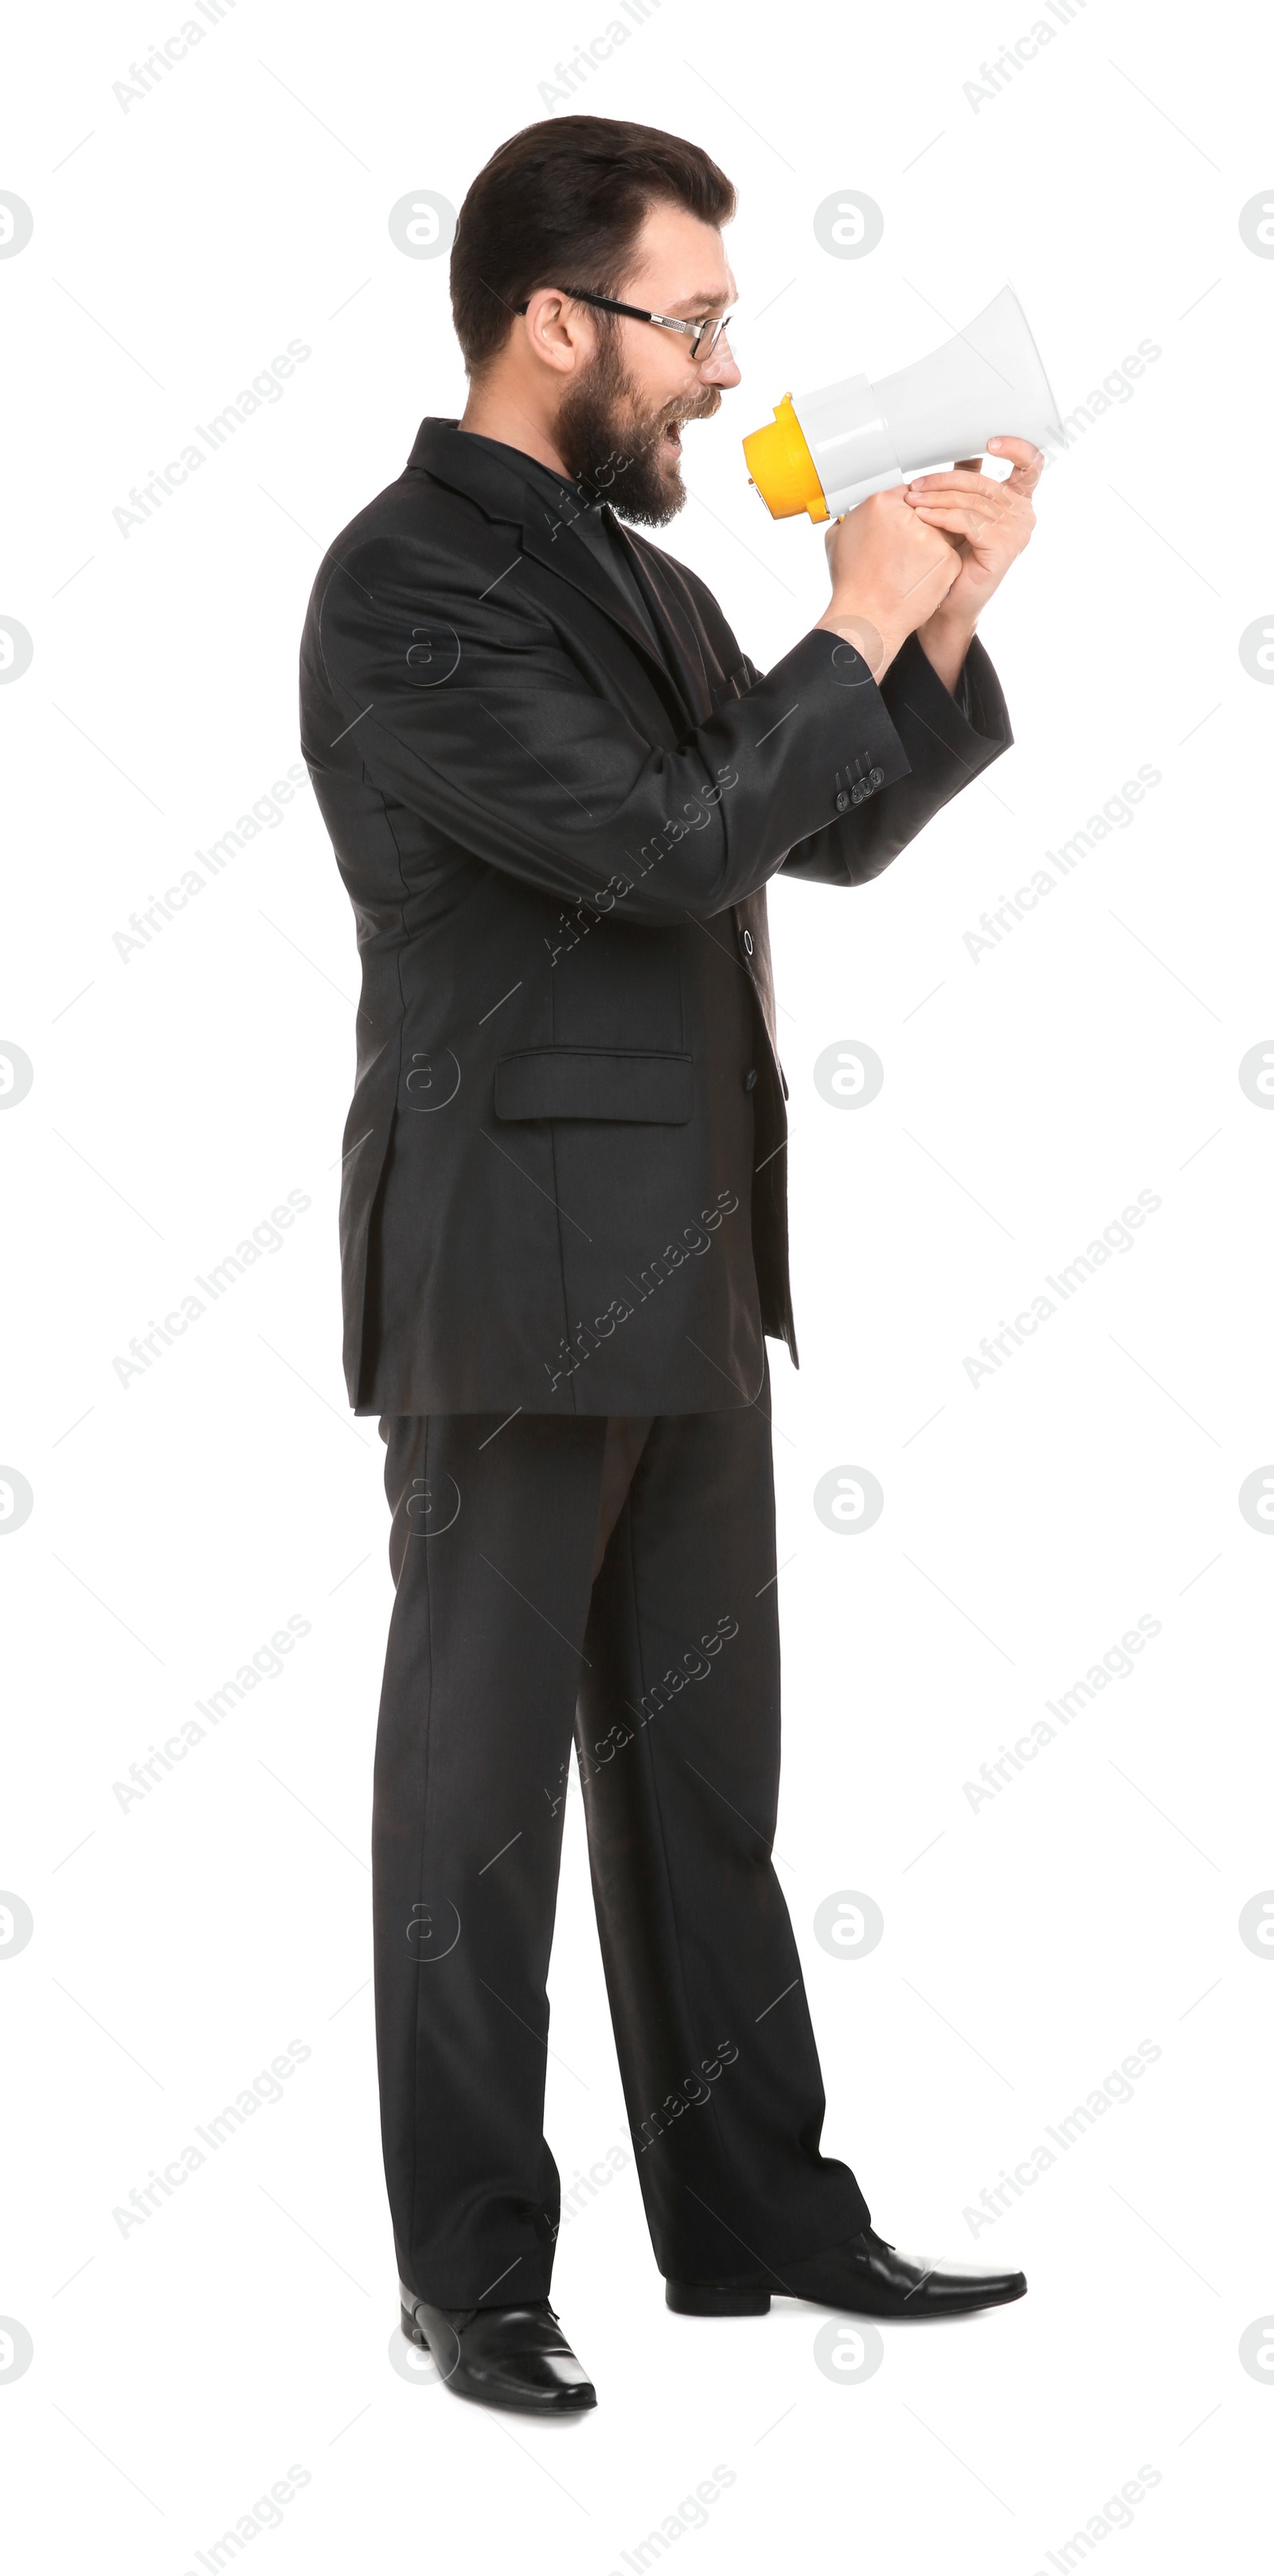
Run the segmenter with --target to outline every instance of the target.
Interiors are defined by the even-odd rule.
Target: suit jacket
[[[775,874],[850,887],[876,876],[940,808],[1013,741],[992,662],[975,637],[954,698],[912,637],[877,686],[856,650],[816,628],[761,676],[702,580],[654,545],[626,531],[660,650],[589,546],[550,518],[509,451],[432,417],[423,422],[404,472],[334,540],[315,579],[301,647],[301,744],[356,918],[362,969],[355,1088],[345,1132],[340,1224],[347,1389],[355,1412],[675,1413],[740,1407],[761,1388],[766,1332],[796,1348],[787,1268],[784,1082],[778,1060],[764,888]]]

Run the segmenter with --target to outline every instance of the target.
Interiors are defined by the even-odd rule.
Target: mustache
[[[659,418],[663,425],[712,417],[720,409],[722,396],[719,388],[713,388],[696,402],[688,406],[673,403],[665,407]]]

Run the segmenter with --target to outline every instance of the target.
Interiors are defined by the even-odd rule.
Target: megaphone
[[[964,331],[928,356],[877,382],[858,374],[799,398],[785,394],[772,421],[742,440],[750,478],[775,519],[806,511],[816,523],[842,515],[875,491],[893,487],[926,468],[984,452],[989,437],[999,434],[1028,438],[1038,445],[1066,445],[1056,404],[1034,339],[1016,294],[1007,284]]]

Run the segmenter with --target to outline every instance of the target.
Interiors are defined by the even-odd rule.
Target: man
[[[825,2099],[791,1926],[770,1860],[778,1787],[778,1647],[766,1333],[795,1345],[786,1261],[783,1080],[777,1059],[764,889],[774,874],[851,887],[876,875],[1013,737],[976,618],[1030,533],[1039,451],[1008,436],[1009,482],[980,485],[976,462],[870,499],[828,531],[829,611],[763,678],[698,576],[627,528],[664,525],[682,505],[681,429],[740,381],[725,327],[735,290],[720,232],[735,210],[730,182],[697,146],[635,124],[571,115],[524,130],[492,157],[463,202],[450,269],[454,317],[471,387],[462,420],[425,419],[404,473],[337,538],[317,575],[302,647],[303,749],[356,916],[364,977],[341,1206],[347,1388],[354,1411],[382,1417],[395,1589],[377,1745],[373,1825],[377,2029],[384,2153],[405,2326],[461,2395],[547,2413],[596,2402],[548,2302],[560,2193],[543,2126],[549,1957],[573,1725],[615,2039],[648,2221],[671,2308],[691,2316],[764,2313],[774,2291],[877,2316],[936,2316],[1016,2298],[1023,2276],[922,2265],[879,2238],[850,2169],[819,2152]]]

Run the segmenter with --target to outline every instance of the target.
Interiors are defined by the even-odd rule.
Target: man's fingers
[[[1009,458],[1013,465],[1013,471],[1003,488],[1029,494],[1039,481],[1045,462],[1043,452],[1030,441],[1013,437],[1001,436],[988,443],[989,452]]]
[[[979,477],[961,467],[914,476],[902,487],[904,496],[957,493],[966,494],[973,492],[989,506],[996,506],[1006,500],[1012,504],[1019,496],[1013,493],[1010,483]]]
[[[976,477],[982,493],[988,496],[1001,495],[1012,501],[1029,495],[1037,484],[1045,462],[1042,452],[1028,440],[1000,438],[989,451],[1011,462],[1012,470],[1008,478],[1001,480],[982,476],[982,458],[959,460],[953,468],[912,477],[903,487],[906,498],[918,490],[968,489]]]
[[[1024,515],[1016,504],[1006,505],[1001,499],[992,497],[995,487],[987,485],[974,494],[965,487],[943,486],[940,481],[934,489],[923,488],[907,495],[909,506],[920,515],[937,508],[972,510],[980,521],[994,521],[1008,525]]]
[[[945,530],[953,529],[959,534],[975,540],[988,530],[998,524],[991,514],[972,504],[923,503],[917,504],[917,514],[925,523]]]
[[[1006,535],[1017,534],[1023,544],[1035,526],[1034,513],[1024,495],[1005,497],[1003,487],[988,483],[971,492],[967,486],[956,486],[938,477],[933,488],[918,488],[906,494],[909,507],[923,519],[939,509],[969,513],[979,526],[993,525]]]

